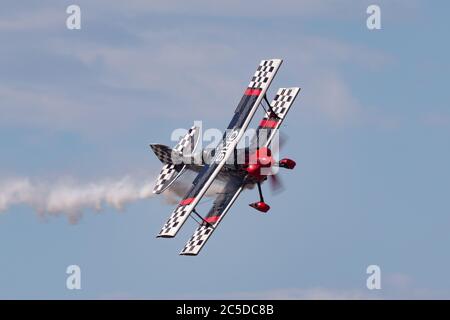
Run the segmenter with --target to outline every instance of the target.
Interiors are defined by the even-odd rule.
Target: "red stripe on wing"
[[[264,119],[260,122],[259,126],[265,128],[272,128],[272,129],[277,127],[278,123],[278,121],[274,120],[270,120]]]
[[[246,95],[255,96],[259,96],[262,90],[263,89],[259,89],[247,88],[244,94]]]
[[[214,223],[218,221],[220,217],[221,216],[209,216],[211,217],[207,217],[206,216],[205,221],[209,223]]]
[[[187,199],[183,199],[180,203],[180,205],[188,205],[192,203],[195,199],[196,198],[185,198]]]

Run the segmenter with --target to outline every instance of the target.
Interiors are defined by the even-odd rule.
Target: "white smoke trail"
[[[11,206],[18,205],[27,205],[31,207],[41,216],[52,215],[66,215],[71,223],[76,223],[85,209],[91,209],[99,211],[106,206],[112,207],[118,210],[123,210],[126,204],[139,200],[149,198],[153,196],[152,192],[154,183],[153,180],[148,181],[138,182],[128,176],[116,181],[107,180],[96,183],[80,184],[67,179],[63,181],[59,181],[53,184],[32,182],[29,178],[18,178],[10,179],[0,182],[0,212],[8,210]]]
[[[67,217],[70,223],[76,224],[85,210],[101,211],[106,207],[111,207],[121,212],[127,204],[140,200],[153,197],[154,179],[139,181],[128,176],[118,180],[105,180],[94,183],[80,183],[68,178],[57,181],[53,183],[35,182],[28,178],[13,178],[0,181],[0,213],[6,211],[15,205],[26,205],[32,208],[42,217],[63,215]],[[190,188],[194,175],[187,172],[167,190],[162,194],[165,201],[172,205],[177,204]],[[214,197],[223,190],[225,183],[217,179],[210,187],[205,195],[207,197]]]

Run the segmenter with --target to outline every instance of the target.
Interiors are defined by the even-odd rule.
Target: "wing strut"
[[[199,219],[203,221],[203,223],[207,225],[207,226],[212,228],[215,229],[215,228],[211,223],[206,220],[205,220],[194,208],[192,212],[199,218]],[[200,226],[201,224],[196,221]]]
[[[272,108],[270,103],[267,98],[267,96],[265,93],[264,97],[264,101],[266,102],[268,109],[270,112],[270,116],[276,118],[276,119],[280,119],[280,117],[276,114]],[[268,114],[268,113],[261,102],[261,106],[262,106],[266,114]]]

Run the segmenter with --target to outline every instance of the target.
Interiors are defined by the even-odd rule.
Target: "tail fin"
[[[150,146],[157,157],[164,165],[156,181],[153,193],[160,194],[172,185],[184,171],[186,169],[186,165],[182,163],[183,155],[192,155],[199,140],[199,127],[194,126],[189,129],[187,134],[181,139],[173,149],[171,149],[167,146],[159,144],[151,144]]]
[[[165,145],[159,144],[150,144],[150,146],[152,150],[155,154],[158,159],[164,164],[174,164],[179,163],[182,159],[182,153],[179,152]]]

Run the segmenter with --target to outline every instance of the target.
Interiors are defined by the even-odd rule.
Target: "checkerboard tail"
[[[153,151],[159,160],[164,164],[162,169],[156,180],[153,193],[158,194],[162,193],[174,183],[181,175],[186,170],[186,166],[183,162],[183,157],[191,157],[199,140],[199,127],[193,126],[183,138],[177,143],[173,149],[167,146],[159,144],[151,144],[150,146]]]

